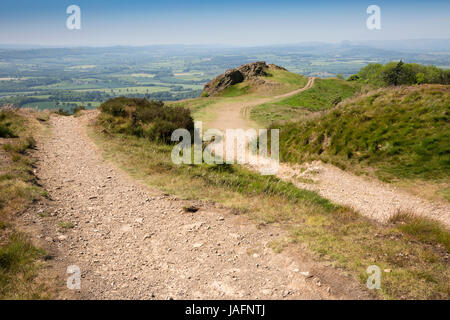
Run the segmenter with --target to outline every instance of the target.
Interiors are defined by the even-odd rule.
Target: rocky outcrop
[[[268,65],[263,61],[256,62],[242,65],[240,67],[228,70],[223,74],[215,78],[205,85],[202,96],[213,96],[222,91],[230,86],[240,83],[246,80],[250,80],[259,77],[267,75],[266,71],[269,69],[269,65]]]

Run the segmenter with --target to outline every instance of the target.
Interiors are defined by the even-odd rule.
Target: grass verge
[[[25,115],[25,111],[1,110],[0,114],[3,124],[10,130],[9,139],[5,140],[0,149],[0,273],[0,299],[34,299],[46,297],[45,289],[35,280],[39,267],[39,261],[44,255],[43,250],[34,247],[25,235],[16,231],[11,223],[16,215],[22,211],[34,201],[45,195],[45,191],[36,185],[32,169],[33,162],[27,153],[30,148],[34,148],[35,142],[31,135],[32,128],[34,124],[30,114]]]

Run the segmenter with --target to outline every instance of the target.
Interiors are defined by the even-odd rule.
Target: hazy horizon
[[[347,40],[343,40],[335,42],[327,41],[312,41],[285,43],[272,43],[257,45],[240,45],[213,43],[207,44],[194,43],[190,44],[186,43],[149,44],[133,45],[112,44],[110,45],[80,45],[76,44],[70,45],[51,45],[27,43],[20,44],[14,43],[0,43],[0,48],[3,49],[64,49],[99,48],[112,48],[116,47],[131,48],[162,47],[194,47],[210,49],[218,49],[222,48],[233,49],[258,48],[283,47],[299,47],[327,45],[361,45],[371,47],[377,47],[377,45],[385,46],[389,47],[389,44],[395,45],[396,44],[408,42],[411,47],[415,47],[416,45],[427,46],[422,41],[438,43],[440,45],[444,45],[450,49],[450,38],[423,38],[421,39],[404,39],[382,40],[376,40],[372,41],[368,40],[361,40],[357,41]]]

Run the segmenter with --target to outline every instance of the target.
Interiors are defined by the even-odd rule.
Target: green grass
[[[54,101],[36,101],[38,102],[33,102],[25,104],[21,107],[26,108],[36,108],[40,110],[49,109],[53,109],[57,108],[56,102]]]
[[[46,254],[43,250],[35,248],[23,234],[11,234],[7,242],[0,245],[0,299],[35,299],[42,298],[41,288],[34,283],[34,279],[36,276],[38,267],[36,263],[37,259],[41,258]]]
[[[290,72],[286,70],[270,68],[267,72],[268,76],[267,74],[266,80],[272,81],[278,83],[284,84],[288,84],[290,87],[290,89],[294,90],[303,87],[307,84],[308,80],[306,76],[295,73]]]
[[[243,82],[229,87],[223,90],[219,95],[219,96],[224,97],[232,97],[241,96],[249,93],[250,89],[251,89],[250,85],[246,82]]]
[[[251,118],[260,123],[267,124],[276,121],[283,121],[292,120],[303,116],[309,112],[330,109],[342,101],[354,95],[361,90],[361,85],[355,83],[333,78],[334,79],[316,79],[313,87],[296,95],[280,100],[260,105],[252,108],[251,113]]]
[[[28,149],[31,149],[35,147],[36,143],[36,142],[33,137],[29,136],[27,136],[11,143],[7,143],[2,146],[5,151],[8,152],[24,154]]]
[[[20,111],[9,111],[6,115],[2,112],[4,122],[7,118],[9,128],[13,131],[16,138],[10,138],[8,143],[4,144],[0,151],[0,160],[3,164],[0,168],[0,299],[32,299],[44,297],[46,289],[41,286],[40,282],[34,281],[39,267],[37,260],[43,255],[43,251],[34,247],[27,239],[25,235],[17,233],[9,222],[14,220],[15,216],[21,212],[34,201],[39,199],[47,193],[37,185],[32,170],[33,162],[28,154],[29,148],[35,147],[35,142],[31,135],[32,131],[36,130],[38,124],[37,115],[25,112]]]
[[[284,125],[274,125],[280,129],[280,156],[283,161],[300,162],[318,159],[331,162],[343,168],[354,166],[374,167],[379,178],[389,181],[398,178],[444,181],[450,176],[450,125],[448,113],[450,102],[450,90],[448,86],[429,85],[425,86],[405,87],[382,89],[348,101],[336,108],[308,121],[288,123]]]
[[[214,118],[214,105],[224,99],[214,97],[210,98],[202,97],[204,98],[199,98],[180,101],[171,102],[167,102],[167,105],[175,107],[182,107],[186,108],[190,110],[192,115],[195,120],[208,121]]]
[[[398,229],[411,236],[423,242],[433,244],[440,244],[445,247],[448,252],[450,252],[450,233],[443,228],[441,224],[436,221],[422,217],[417,216],[408,213],[400,212],[395,215],[390,219],[392,223],[398,224]]]
[[[36,142],[30,134],[32,129],[31,118],[26,119],[17,112],[14,112],[14,116],[9,117],[13,123],[11,125],[19,135],[17,138],[10,139],[10,142],[4,144],[0,150],[2,158],[10,159],[0,169],[0,218],[18,213],[35,200],[41,197],[45,192],[35,184],[35,178],[32,172],[32,168],[33,162],[27,154],[28,150],[34,147]]]
[[[64,230],[71,229],[75,227],[75,224],[73,222],[67,221],[62,221],[58,223],[58,226],[62,229]]]
[[[18,116],[16,112],[8,110],[2,110],[0,113],[0,138],[14,138],[18,136],[24,129],[24,122],[22,118]]]
[[[313,192],[298,189],[293,185],[270,176],[262,176],[243,167],[232,165],[174,165],[170,157],[171,147],[151,142],[146,139],[123,135],[102,133],[103,128],[97,126],[90,129],[89,134],[102,149],[105,158],[116,163],[134,178],[156,187],[162,191],[180,196],[187,199],[196,199],[209,200],[224,205],[237,214],[245,214],[259,225],[274,224],[288,231],[288,237],[274,239],[273,247],[278,251],[282,250],[280,243],[300,243],[307,246],[317,259],[325,260],[337,268],[342,268],[363,285],[367,279],[366,269],[370,265],[376,264],[383,269],[392,269],[392,272],[383,275],[381,290],[376,292],[382,298],[395,298],[448,299],[450,295],[450,272],[445,257],[448,251],[436,247],[433,243],[402,231],[398,226],[393,224],[383,225],[373,222],[349,209],[337,206]]]
[[[265,84],[256,84],[252,81],[248,80],[231,86],[216,94],[215,97],[221,97],[226,98],[243,96],[247,95],[262,96],[269,96],[286,93],[303,87],[307,84],[308,78],[302,75],[290,72],[286,70],[275,68],[277,67],[270,67],[266,71],[267,75],[259,78],[265,81]]]

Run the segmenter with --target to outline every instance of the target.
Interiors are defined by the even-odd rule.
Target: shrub
[[[65,116],[69,116],[70,114],[70,113],[61,108],[59,108],[55,113],[59,115]]]
[[[14,133],[12,131],[8,126],[1,124],[0,125],[0,137],[4,138],[8,138],[15,137]]]
[[[171,136],[173,131],[179,128],[187,129],[193,134],[194,127],[194,123],[190,113],[190,110],[182,107],[168,107],[161,101],[149,101],[145,99],[118,97],[107,101],[98,107],[102,113],[100,121],[106,128],[118,133],[129,134],[147,138],[151,140],[166,143],[171,143]]]
[[[379,64],[369,64],[363,68],[355,75],[351,76],[348,80],[353,81],[359,81],[381,87],[392,85],[396,86],[399,85],[427,84],[450,84],[450,71],[433,66],[427,66],[413,63],[407,64],[402,61],[398,62],[390,62],[385,65]]]
[[[356,74],[351,76],[346,80],[351,81],[356,81],[360,79],[360,77]]]
[[[0,137],[5,138],[13,138],[17,137],[12,126],[13,126],[14,118],[13,120],[14,115],[12,112],[8,111],[0,111]]]
[[[71,113],[75,114],[86,109],[85,108],[84,106],[78,106],[74,108],[73,107],[73,112]]]

